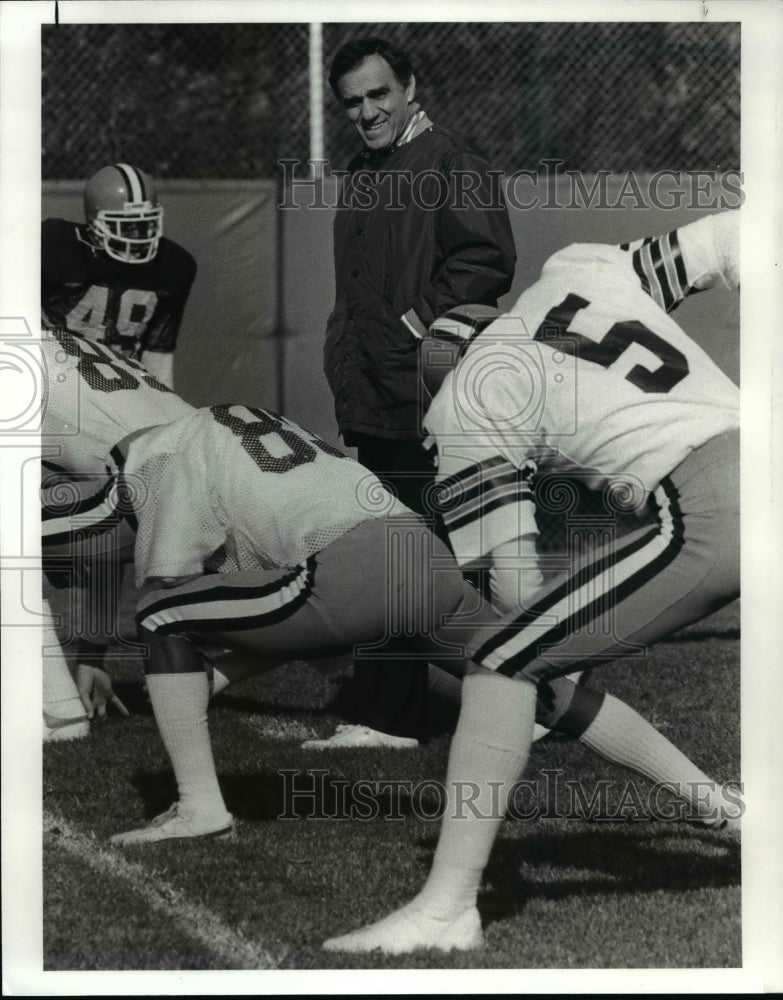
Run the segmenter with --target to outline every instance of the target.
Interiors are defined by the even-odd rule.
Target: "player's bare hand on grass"
[[[114,692],[111,679],[107,673],[101,669],[88,664],[78,664],[76,671],[76,683],[79,694],[89,719],[93,719],[96,714],[100,718],[105,718],[107,714],[107,708],[110,704],[122,715],[127,717],[130,713],[119,697]]]

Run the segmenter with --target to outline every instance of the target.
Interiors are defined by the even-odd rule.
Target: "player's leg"
[[[555,678],[539,684],[538,710],[537,717],[547,728],[578,740],[613,764],[629,769],[680,797],[688,807],[683,813],[683,817],[717,829],[738,830],[737,806],[734,793],[711,778],[646,719],[621,699],[585,686],[573,684],[570,678]]]
[[[426,660],[409,657],[396,661],[387,657],[364,654],[354,660],[351,690],[353,705],[349,724],[339,726],[336,733],[325,739],[307,740],[302,748],[320,750],[345,747],[369,747],[380,746],[401,749],[414,748],[429,735]],[[427,486],[433,481],[435,470],[419,440],[389,441],[359,434],[357,441],[358,461],[377,475],[383,485],[413,511],[423,515],[428,514],[425,503]]]
[[[530,746],[536,684],[584,665],[593,666],[621,655],[644,655],[646,644],[698,619],[734,597],[739,587],[737,552],[726,552],[726,540],[735,536],[738,487],[736,443],[722,438],[687,458],[659,493],[660,527],[652,533],[644,529],[608,549],[589,555],[568,578],[545,588],[522,617],[479,632],[471,651],[476,664],[518,681],[519,688],[499,684],[493,689],[483,673],[465,690],[457,737],[453,740],[449,779],[467,776],[478,785],[478,798],[486,798],[494,788],[507,789],[511,771],[523,767]],[[501,819],[461,823],[453,810],[456,787],[450,787],[431,879],[412,903],[374,925],[324,943],[330,951],[409,951],[419,947],[472,947],[479,939],[462,925],[475,904],[478,887],[476,865],[487,859]],[[492,748],[482,749],[476,720],[483,720],[484,742],[489,731],[499,755],[493,760]],[[462,750],[466,749],[469,771],[463,771]],[[454,845],[463,840],[456,856]]]
[[[68,634],[63,650],[71,664],[83,705],[90,720],[96,708],[101,715],[105,714],[107,704],[112,703],[124,714],[129,714],[111,688],[111,681],[101,668],[110,642],[119,640],[119,609],[123,571],[129,569],[133,558],[135,532],[112,493],[112,481],[91,477],[74,481],[57,476],[44,478],[42,485],[42,561],[52,598],[57,595],[57,610],[64,617]],[[44,659],[45,677],[53,670],[56,657],[48,656]]]
[[[451,554],[418,517],[411,515],[365,521],[311,557],[306,566],[284,571],[248,571],[204,576],[169,588],[157,588],[141,596],[137,621],[148,630],[188,636],[198,644],[257,654],[258,671],[295,657],[321,658],[347,652],[396,662],[426,658],[461,676],[464,672],[467,645],[477,626],[498,620],[486,603],[465,583]],[[247,676],[247,664],[240,671]]]
[[[430,874],[421,892],[408,904],[377,923],[326,941],[323,948],[331,951],[364,952],[378,950],[392,954],[424,948],[465,950],[481,946],[483,938],[476,902],[480,881],[515,783],[524,771],[532,739],[536,699],[536,686],[525,680],[511,680],[498,674],[479,672],[464,679],[460,718],[452,742],[445,785],[446,801],[438,844]]]
[[[315,625],[312,615],[303,614],[312,587],[312,568],[305,566],[293,571],[253,572],[201,577],[181,582],[171,581],[171,586],[149,585],[140,596],[137,620],[141,638],[149,646],[145,667],[147,689],[161,737],[173,767],[179,796],[173,807],[146,826],[113,836],[113,843],[125,845],[156,842],[161,840],[228,833],[234,824],[220,790],[208,729],[207,711],[210,694],[207,659],[192,640],[201,637],[206,643],[227,646],[239,635],[246,640],[238,648],[258,650],[247,642],[249,633],[257,642],[264,633],[264,625],[283,624],[290,630],[288,651],[294,653],[296,627],[289,621],[295,616],[302,629]],[[267,652],[263,663],[257,654],[252,661],[256,673],[281,661],[280,656]],[[277,642],[278,653],[284,648]]]
[[[52,614],[48,599],[43,597],[43,611],[46,619],[42,629],[43,724],[43,737],[45,742],[50,742],[83,738],[89,733],[89,722],[77,688],[71,674],[52,623]]]
[[[230,832],[234,820],[226,807],[218,782],[207,724],[209,685],[203,657],[187,638],[141,629],[140,634],[149,647],[146,668],[147,689],[160,734],[173,766],[178,790],[178,799],[173,806],[146,826],[113,836],[111,842],[122,845],[144,844],[167,839],[220,835]]]
[[[680,796],[689,806],[686,817],[717,828],[733,828],[736,811],[732,795],[726,795],[722,786],[714,781],[647,720],[627,704],[614,696],[574,682],[573,677],[559,677],[538,684],[534,741],[538,730],[548,733],[552,731],[581,742],[613,764],[629,769]],[[429,685],[433,714],[440,730],[453,733],[458,720],[462,691],[462,680],[430,664]]]
[[[739,595],[738,510],[738,461],[736,435],[724,435],[699,449],[676,470],[658,493],[661,526],[657,534],[643,528],[623,539],[608,552],[602,550],[587,556],[567,578],[557,578],[541,590],[526,619],[502,635],[502,629],[486,643],[478,659],[512,674],[516,669],[533,678],[552,677],[574,665],[593,666],[621,656],[636,658],[642,667],[650,644],[701,618]],[[587,746],[614,763],[637,771],[654,782],[673,786],[691,806],[691,815],[709,825],[736,824],[735,799],[628,705],[607,694],[588,726],[576,734]]]
[[[501,615],[521,614],[543,585],[543,578],[540,568],[535,536],[515,537],[494,548],[490,554],[491,564],[488,575],[492,607]],[[548,735],[553,727],[544,725],[537,717],[533,738],[534,742]],[[581,678],[583,672],[579,671],[571,677],[575,683]]]
[[[208,686],[204,660],[194,647],[197,642],[253,654],[256,672],[296,657],[322,657],[365,645],[392,658],[432,653],[454,669],[462,669],[465,646],[472,628],[456,626],[456,642],[441,637],[435,624],[458,609],[465,585],[452,559],[452,572],[430,590],[428,583],[430,535],[420,518],[408,517],[389,525],[379,518],[357,526],[310,559],[305,566],[278,572],[251,571],[212,575],[153,589],[141,596],[137,620],[144,636],[153,638],[147,669],[147,684],[155,715],[177,778],[181,804],[184,795],[190,811],[198,817],[227,816],[219,790],[206,722]],[[196,835],[164,822],[116,839],[124,843]],[[402,542],[412,558],[399,560],[400,571],[388,579],[374,568],[387,565],[388,546]],[[192,822],[193,831],[213,824]],[[411,643],[419,652],[410,652]]]
[[[545,584],[523,614],[476,634],[473,649],[479,663],[510,676],[522,673],[534,680],[568,674],[582,665],[593,667],[617,658],[632,658],[644,664],[648,645],[713,612],[739,595],[738,506],[739,484],[738,436],[725,433],[696,450],[654,491],[658,510],[658,525],[642,527],[609,545],[576,557],[573,569]]]

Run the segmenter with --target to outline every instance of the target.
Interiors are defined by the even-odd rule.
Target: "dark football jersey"
[[[162,236],[155,259],[145,264],[124,264],[114,260],[90,244],[86,225],[59,219],[46,219],[42,225],[42,311],[44,326],[68,329],[72,334],[107,345],[119,356],[139,359],[144,351],[174,352],[184,308],[196,273],[196,264],[192,256],[175,242]]]

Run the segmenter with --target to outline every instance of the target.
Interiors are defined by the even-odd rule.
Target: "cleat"
[[[201,837],[212,837],[227,836],[234,831],[234,819],[228,812],[216,819],[201,817],[181,809],[180,803],[176,802],[165,812],[154,818],[147,826],[114,835],[110,839],[110,843],[121,846],[152,843],[165,840]]]
[[[739,817],[728,817],[711,823],[703,824],[709,829],[716,832],[721,832],[739,840],[741,830]]]
[[[433,949],[443,951],[459,950],[464,951],[481,948],[483,944],[483,936],[479,914],[475,907],[471,907],[457,918],[450,920],[430,916],[409,904],[384,919],[353,932],[326,940],[322,946],[324,950],[335,952],[365,952],[379,951],[385,954],[401,954],[420,949]]]
[[[724,810],[720,814],[717,818],[704,818],[693,821],[694,826],[714,832],[718,832],[726,834],[735,839],[739,839],[741,831],[740,815],[726,815]],[[736,809],[732,809],[732,813],[736,813]]]
[[[419,747],[419,741],[413,738],[396,736],[361,725],[348,725],[342,724],[337,726],[335,733],[330,737],[323,739],[310,739],[301,744],[301,749],[315,749],[374,748],[414,749]]]
[[[86,715],[69,718],[60,718],[52,715],[44,709],[43,714],[43,742],[50,742],[66,741],[84,738],[89,734],[89,721]]]

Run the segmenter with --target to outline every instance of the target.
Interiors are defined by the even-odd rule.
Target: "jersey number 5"
[[[595,363],[607,368],[616,362],[625,351],[635,344],[645,349],[660,360],[660,365],[652,369],[640,364],[634,365],[624,378],[646,393],[667,393],[689,373],[687,358],[679,350],[638,321],[630,320],[614,323],[599,342],[572,330],[570,326],[578,312],[589,307],[591,302],[571,292],[558,306],[551,309],[537,330],[534,339],[583,360]]]

